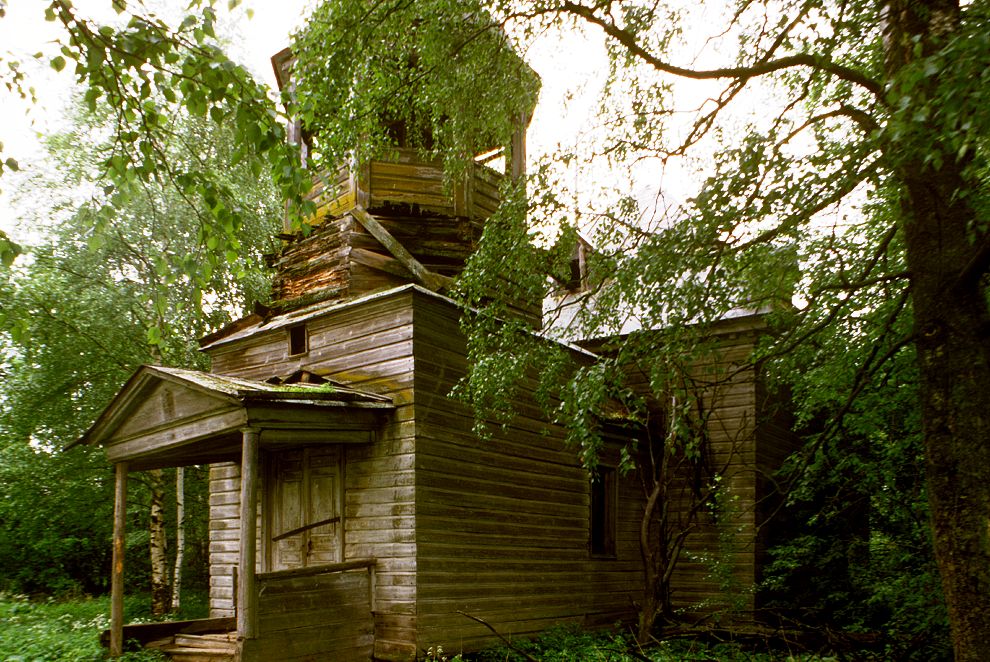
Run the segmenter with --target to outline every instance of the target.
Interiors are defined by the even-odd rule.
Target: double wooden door
[[[269,569],[273,571],[308,567],[337,562],[342,559],[341,480],[341,454],[339,446],[314,446],[274,453],[272,457],[267,494],[269,521],[268,549]]]

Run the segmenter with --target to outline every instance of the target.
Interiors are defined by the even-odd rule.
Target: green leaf
[[[50,65],[55,71],[60,72],[64,69],[66,65],[66,59],[60,55],[55,57],[50,61]]]
[[[20,169],[17,161],[13,158],[7,158],[4,162],[6,167],[13,171],[17,171]]]
[[[160,345],[162,341],[161,329],[156,325],[148,328],[147,335],[147,340],[148,344],[155,346]]]
[[[22,251],[21,247],[16,243],[12,241],[1,232],[0,233],[0,247],[0,262],[6,267],[11,266],[16,258]]]

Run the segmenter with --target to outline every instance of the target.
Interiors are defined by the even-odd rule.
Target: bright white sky
[[[62,36],[56,24],[45,22],[43,16],[44,3],[26,1],[9,3],[6,18],[0,19],[0,59],[13,58],[19,60],[37,90],[38,104],[30,105],[0,87],[0,142],[4,144],[3,158],[16,158],[25,172],[38,165],[43,152],[37,137],[59,129],[74,80],[70,66],[57,75],[48,65],[48,60],[56,51],[53,40]],[[543,78],[540,104],[530,130],[528,150],[531,160],[552,149],[557,143],[572,144],[581,140],[582,131],[594,124],[595,105],[605,62],[601,41],[572,33],[565,35],[551,35],[536,43],[526,57]],[[221,32],[243,35],[235,39],[232,55],[270,85],[276,86],[269,58],[288,45],[290,33],[300,25],[311,0],[248,0],[231,15],[222,12],[220,22],[233,24],[233,29]],[[23,235],[10,195],[20,177],[7,171],[0,180],[0,227],[14,236]],[[85,15],[112,22],[115,16],[109,0],[75,0],[74,5]],[[148,4],[165,6],[186,5],[176,0],[152,1]],[[31,55],[43,51],[49,56],[36,61]],[[253,9],[253,18],[247,19],[245,8]]]
[[[43,21],[44,2],[13,2],[4,18],[0,20],[0,51],[5,58],[10,51],[29,71],[33,83],[37,86],[40,105],[30,109],[31,121],[23,115],[28,106],[4,93],[0,98],[0,108],[4,114],[3,139],[7,151],[33,146],[33,132],[49,130],[59,117],[74,77],[70,72],[71,66],[59,75],[48,68],[47,59],[35,63],[31,55],[38,52],[54,54],[53,39],[63,36],[57,24]],[[233,55],[271,85],[275,85],[269,58],[289,44],[289,34],[302,20],[305,0],[256,0],[229,14],[221,14],[221,23],[234,26],[230,33],[244,35],[235,41]],[[76,0],[75,5],[82,14],[110,22],[117,16],[110,8],[110,0]],[[243,7],[253,5],[253,20],[246,17]],[[186,5],[175,0],[161,0],[162,5]],[[12,127],[6,120],[14,122]]]

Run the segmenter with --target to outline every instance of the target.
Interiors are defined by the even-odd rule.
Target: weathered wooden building
[[[480,618],[505,635],[528,635],[565,620],[596,626],[634,619],[643,584],[639,534],[643,495],[635,475],[591,482],[557,427],[547,422],[525,389],[516,403],[516,418],[487,441],[472,434],[473,412],[449,394],[468,367],[458,305],[443,293],[474,247],[484,222],[498,205],[498,180],[522,170],[524,125],[520,128],[503,174],[479,164],[452,190],[443,187],[440,164],[422,161],[412,150],[399,150],[397,159],[357,164],[314,192],[321,222],[308,236],[295,235],[274,259],[273,299],[254,313],[201,341],[213,367],[209,373],[153,367],[139,369],[83,439],[103,446],[117,473],[112,652],[119,652],[124,637],[138,637],[186,660],[409,660],[436,643],[451,651],[475,649],[493,640]],[[155,467],[210,464],[210,621],[123,630],[122,591],[123,516],[128,472]],[[777,465],[792,441],[778,419],[763,415],[766,398],[755,370],[742,369],[720,384],[720,405],[709,420],[713,449],[733,470],[726,476],[739,508],[727,526],[702,525],[675,577],[677,604],[685,607],[719,599],[722,590],[702,556],[717,549],[728,554],[730,573],[742,587],[751,587],[760,572],[761,508],[768,486],[760,477]],[[761,329],[760,316],[743,316],[718,327],[722,366],[743,365]],[[542,302],[515,301],[513,309],[536,325]],[[594,353],[571,346],[577,361],[595,361]],[[743,610],[755,606],[752,593],[741,597]]]

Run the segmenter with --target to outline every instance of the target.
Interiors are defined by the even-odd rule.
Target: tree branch
[[[668,63],[648,51],[636,38],[633,34],[595,13],[594,9],[572,2],[564,2],[559,8],[564,12],[580,17],[590,23],[598,26],[610,37],[619,43],[631,53],[659,71],[685,78],[696,80],[704,80],[732,78],[741,81],[795,67],[809,67],[823,71],[836,77],[864,88],[880,100],[884,100],[883,86],[877,81],[856,70],[836,63],[823,56],[809,53],[800,53],[746,66],[733,67],[705,70],[698,70],[680,67]]]
[[[483,619],[467,613],[461,610],[457,610],[457,613],[483,625],[499,638],[502,642],[512,650],[523,657],[529,662],[541,662],[539,659],[534,657],[525,651],[517,647],[508,639],[500,633],[489,623]]]

